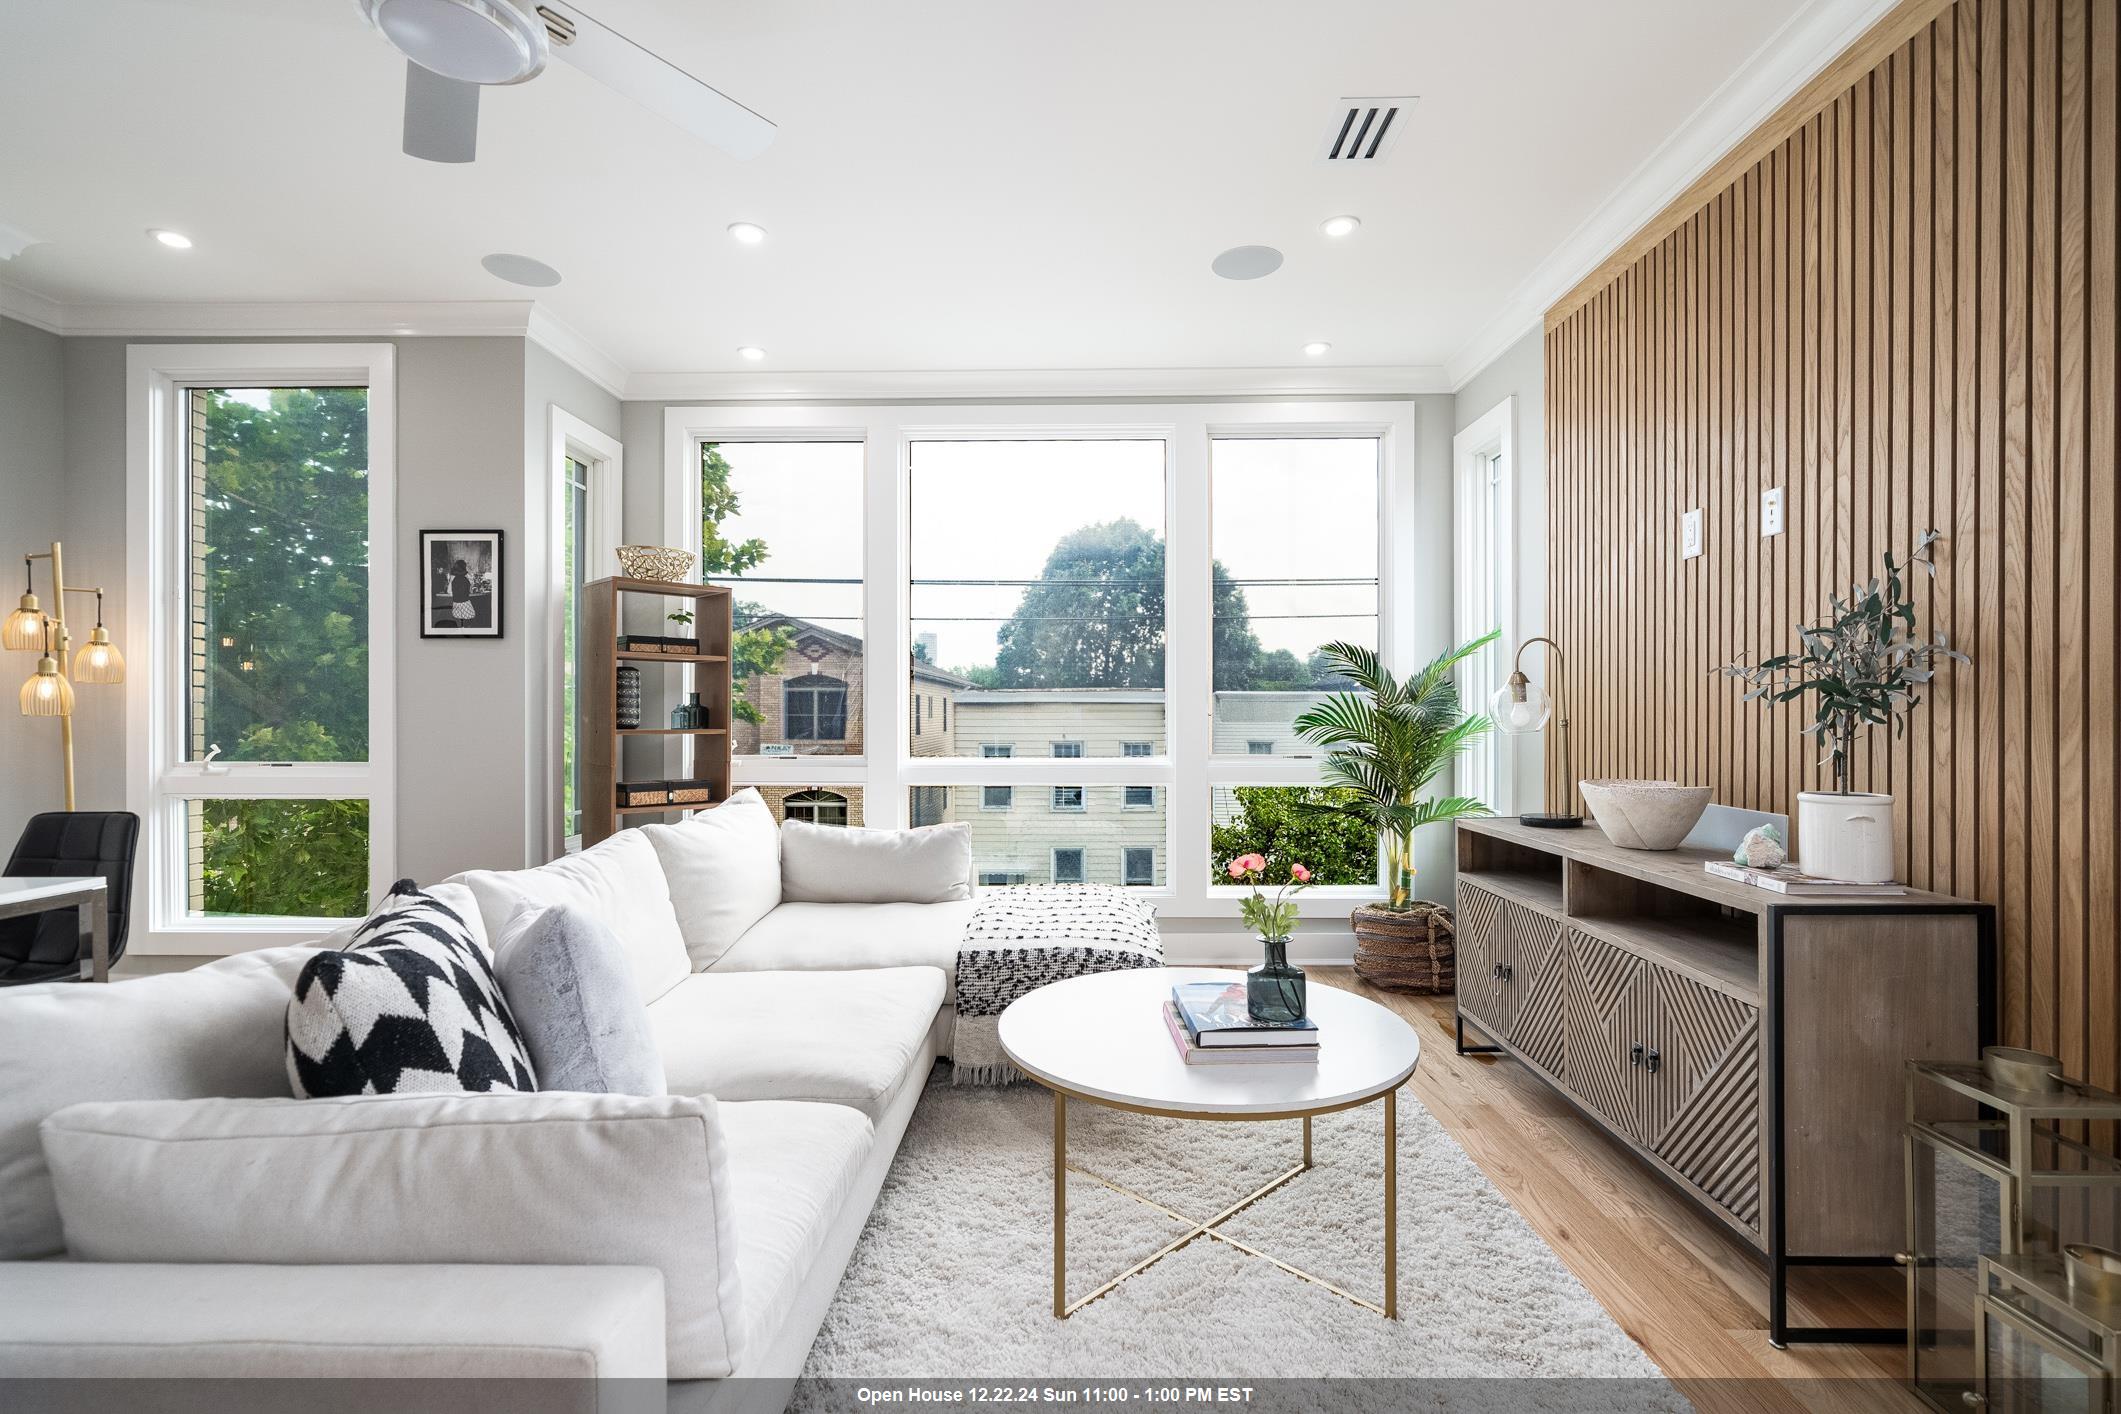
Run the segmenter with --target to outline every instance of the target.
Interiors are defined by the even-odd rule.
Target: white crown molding
[[[54,334],[64,334],[65,311],[63,306],[47,297],[5,282],[0,282],[0,315],[34,326]]]
[[[532,306],[527,323],[525,336],[621,400],[628,398],[629,371],[595,344],[541,306]]]
[[[626,400],[652,402],[778,402],[808,400],[851,402],[919,399],[1077,399],[1110,398],[1400,396],[1449,392],[1445,370],[1434,366],[1375,366],[1335,368],[1101,369],[862,372],[763,372],[636,373],[626,381]]]
[[[1518,286],[1504,306],[1447,361],[1448,387],[1455,392],[1542,321],[1546,310],[1604,260],[1896,6],[1897,0],[1815,0],[1796,14],[1719,87]]]

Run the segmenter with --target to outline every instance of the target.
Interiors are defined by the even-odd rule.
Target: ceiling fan
[[[537,76],[555,53],[593,78],[733,156],[746,160],[765,150],[775,134],[775,124],[561,0],[356,0],[367,20],[408,59],[402,148],[410,156],[441,163],[467,163],[475,160],[480,87],[522,83]]]

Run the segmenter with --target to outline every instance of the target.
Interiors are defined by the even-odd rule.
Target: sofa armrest
[[[650,1267],[589,1266],[136,1264],[56,1261],[0,1264],[0,1378],[307,1378],[657,1380],[665,1375],[664,1288],[661,1273]]]
[[[739,1364],[744,1328],[736,1263],[727,1151],[712,1098],[538,1093],[287,1100],[203,1100],[91,1103],[60,1110],[39,1127],[71,1257],[90,1263],[404,1264],[653,1267],[662,1272],[668,1373],[675,1378],[724,1377]]]

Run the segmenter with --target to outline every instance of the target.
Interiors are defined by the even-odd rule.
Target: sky
[[[914,633],[935,633],[941,667],[992,666],[998,628],[1016,607],[1020,588],[925,585],[928,580],[1036,579],[1059,538],[1084,525],[1130,517],[1165,537],[1164,445],[1160,442],[1079,440],[1062,442],[918,442],[912,449],[910,479]],[[1211,534],[1216,559],[1242,580],[1357,579],[1361,584],[1245,584],[1253,631],[1267,651],[1285,647],[1300,658],[1334,637],[1376,643],[1377,447],[1370,439],[1219,439],[1213,452]],[[750,578],[841,579],[850,583],[756,584],[739,596],[848,633],[861,634],[862,447],[852,443],[724,443],[741,509],[723,528],[725,537],[764,539],[770,554]]]

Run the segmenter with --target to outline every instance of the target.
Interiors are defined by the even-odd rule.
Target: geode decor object
[[[1751,868],[1764,869],[1777,869],[1787,862],[1787,850],[1778,827],[1772,824],[1764,824],[1747,832],[1734,850],[1733,859],[1735,863]]]

